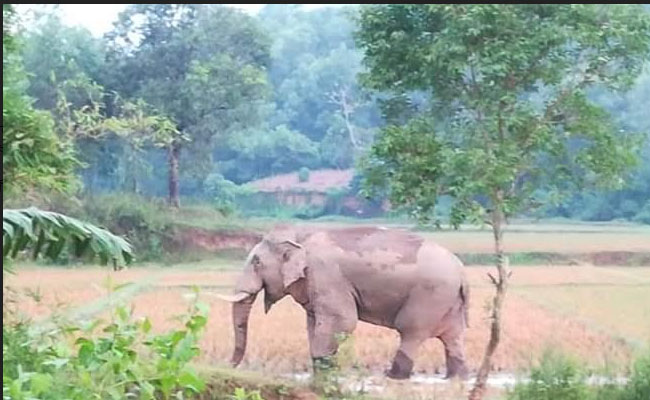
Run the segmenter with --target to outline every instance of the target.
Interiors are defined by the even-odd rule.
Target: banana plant
[[[116,270],[128,265],[134,260],[133,249],[128,241],[102,228],[56,212],[44,211],[34,207],[23,209],[3,209],[3,270],[10,271],[10,260],[15,258],[21,252],[31,250],[34,260],[40,256],[53,260],[57,258],[67,246],[76,257],[86,257],[93,258],[98,255],[100,264],[105,265],[111,263]]]

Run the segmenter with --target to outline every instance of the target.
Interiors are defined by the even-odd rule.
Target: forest
[[[650,5],[504,4],[371,4],[308,8],[298,4],[266,4],[254,13],[224,4],[126,4],[101,37],[79,25],[68,25],[58,5],[3,5],[3,399],[63,399],[370,399],[646,400],[650,394],[650,117]]]
[[[157,197],[181,197],[219,203],[219,193],[237,194],[242,184],[257,179],[307,168],[311,170],[355,168],[379,131],[400,113],[408,112],[411,116],[428,112],[433,100],[422,90],[410,90],[399,95],[359,84],[358,75],[363,72],[362,53],[354,36],[357,7],[323,8],[305,12],[300,6],[267,5],[255,17],[230,7],[186,5],[145,5],[129,7],[104,37],[95,37],[82,27],[64,25],[54,9],[46,9],[20,25],[11,55],[4,58],[5,94],[8,89],[57,133],[54,145],[64,147],[68,162],[50,167],[60,168],[57,184],[76,181],[79,195],[115,192]],[[596,221],[619,219],[648,223],[650,216],[650,148],[647,140],[639,148],[640,159],[615,190],[577,186],[561,193],[544,193],[546,200],[534,215]],[[621,132],[647,133],[650,128],[645,114],[650,94],[650,72],[647,65],[628,90],[616,91],[595,85],[587,91],[590,99],[606,109]],[[22,160],[19,156],[3,160],[3,181],[12,185]],[[25,145],[17,137],[5,133],[3,140],[4,149]],[[5,126],[20,122],[21,115],[9,116]]]

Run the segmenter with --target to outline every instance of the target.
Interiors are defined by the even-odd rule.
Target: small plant
[[[98,319],[84,325],[59,323],[56,329],[43,333],[35,333],[27,321],[3,325],[3,399],[89,399],[93,398],[120,399],[124,398],[157,399],[185,398],[189,395],[200,393],[205,387],[205,383],[189,365],[189,361],[199,354],[198,339],[206,323],[207,308],[196,300],[190,306],[188,312],[182,319],[183,327],[164,334],[151,334],[151,322],[146,318],[133,321],[132,310],[121,306],[114,310],[108,323]]]
[[[248,392],[243,388],[236,388],[233,394],[230,398],[232,400],[264,400],[262,396],[261,395],[260,391],[256,390]]]
[[[309,180],[310,174],[310,170],[306,167],[301,167],[298,172],[298,176],[299,182],[308,182]]]
[[[355,361],[353,335],[342,333],[335,336],[338,343],[338,350],[335,355],[328,357],[324,357],[315,361],[313,381],[312,385],[314,389],[322,393],[326,398],[341,399],[345,399],[356,396],[362,395],[364,390],[362,384],[357,393],[350,393],[341,386],[343,377],[342,368],[351,367],[358,373],[359,369]],[[361,374],[357,374],[356,378],[362,378]]]
[[[570,400],[579,400],[588,399],[589,395],[585,381],[585,376],[583,372],[575,362],[560,354],[550,351],[545,351],[539,365],[531,369],[529,381],[516,384],[514,389],[508,396],[508,400],[553,400],[557,399]]]
[[[635,400],[650,399],[650,351],[646,351],[645,355],[642,356],[636,360],[632,375],[624,389],[620,399],[623,400]]]

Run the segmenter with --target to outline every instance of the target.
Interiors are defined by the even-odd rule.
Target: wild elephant
[[[221,297],[233,303],[232,312],[235,335],[235,347],[231,362],[234,367],[240,364],[246,349],[248,320],[252,304],[260,291],[264,289],[265,312],[269,311],[273,304],[289,294],[306,310],[310,351],[315,371],[321,366],[331,363],[331,358],[337,351],[337,334],[352,333],[358,320],[398,330],[401,338],[400,346],[386,375],[395,379],[408,379],[413,369],[413,363],[418,347],[428,338],[439,338],[444,344],[448,377],[458,376],[465,378],[468,372],[465,362],[464,343],[464,332],[466,328],[469,290],[461,261],[451,252],[431,241],[403,231],[379,228],[356,227],[324,230],[284,228],[277,228],[265,236],[250,252],[246,260],[243,273],[236,284],[234,294]]]

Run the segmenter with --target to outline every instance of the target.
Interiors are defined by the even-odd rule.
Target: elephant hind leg
[[[413,361],[422,342],[431,337],[438,337],[438,332],[442,330],[446,315],[450,312],[453,306],[449,299],[453,299],[453,292],[440,289],[432,292],[429,288],[422,287],[413,291],[406,302],[400,310],[395,320],[395,327],[401,334],[401,343],[390,370],[386,376],[396,379],[408,379],[413,369]]]
[[[467,379],[468,373],[465,356],[464,345],[464,330],[462,326],[460,326],[464,322],[459,318],[459,326],[455,326],[448,330],[439,337],[443,343],[445,348],[446,366],[447,368],[446,379],[457,377],[463,379]]]
[[[427,337],[422,335],[405,334],[401,333],[401,342],[390,369],[385,373],[389,378],[401,380],[402,379],[408,379],[411,375],[414,363],[413,361],[417,353],[417,350]]]

